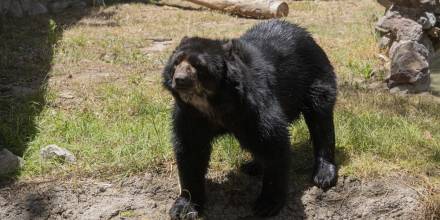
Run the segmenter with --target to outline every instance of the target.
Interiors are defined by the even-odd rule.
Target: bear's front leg
[[[189,119],[187,115],[181,114],[177,112],[174,116],[174,151],[178,169],[181,193],[174,203],[169,212],[169,214],[172,220],[189,219],[196,219],[200,217],[205,200],[205,176],[207,171],[211,150],[211,146],[212,134],[205,124],[200,122],[195,118]]]

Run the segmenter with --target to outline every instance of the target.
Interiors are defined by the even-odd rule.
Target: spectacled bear
[[[169,212],[171,219],[194,219],[201,215],[205,199],[205,176],[210,158],[212,139],[224,134],[231,134],[236,137],[242,147],[253,155],[253,160],[244,166],[248,171],[256,172],[261,170],[263,183],[261,192],[254,206],[254,213],[259,216],[272,216],[277,214],[285,204],[288,187],[288,171],[291,153],[288,126],[302,114],[308,127],[314,147],[314,163],[313,182],[322,189],[335,185],[337,177],[334,153],[335,149],[335,138],[333,120],[333,111],[337,92],[336,77],[332,66],[325,53],[305,29],[285,21],[269,20],[256,25],[239,38],[228,40],[215,40],[197,37],[184,37],[170,57],[163,71],[163,83],[165,88],[170,91],[175,100],[172,118],[174,151],[178,169],[181,191],[180,196],[175,202]]]

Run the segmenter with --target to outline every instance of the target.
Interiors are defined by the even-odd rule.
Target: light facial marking
[[[182,93],[184,92],[180,93],[179,94],[183,101],[191,105],[203,113],[210,117],[212,117],[214,116],[214,112],[211,106],[210,105],[206,95],[204,94],[198,95],[194,93]]]
[[[176,78],[187,78],[192,81],[195,82],[197,81],[197,77],[196,70],[187,60],[182,60],[175,68],[175,69],[173,77],[173,87],[176,86]]]
[[[193,83],[192,87],[186,90],[177,90],[180,97],[184,102],[191,105],[203,113],[209,116],[213,116],[213,111],[207,99],[208,91],[202,86],[197,77],[196,70],[187,60],[184,60],[176,66],[175,71],[173,78],[173,88],[175,85],[175,81],[176,77],[190,77]]]

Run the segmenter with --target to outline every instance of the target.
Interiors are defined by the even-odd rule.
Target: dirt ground
[[[106,181],[94,179],[68,180],[37,180],[0,183],[0,220],[49,219],[141,219],[147,220],[168,219],[168,210],[178,195],[178,183],[176,175],[172,174],[148,174]],[[422,198],[426,189],[419,185],[415,187],[411,184],[415,178],[402,175],[390,176],[373,180],[361,180],[350,177],[340,177],[337,186],[325,192],[311,185],[292,182],[287,205],[278,216],[271,219],[421,219],[423,215]],[[45,69],[39,77],[32,75],[24,81],[21,75],[4,77],[0,76],[0,94],[1,98],[28,96],[39,92],[41,85],[48,83],[50,88],[55,88],[58,93],[57,99],[52,105],[67,109],[73,106],[79,106],[83,96],[77,92],[83,90],[86,84],[95,85],[101,83],[110,83],[127,80],[123,73],[129,72],[130,65],[112,65],[103,61],[112,60],[111,55],[105,54],[99,62],[83,58],[79,64],[68,65],[55,63],[51,68],[63,73],[47,79],[46,74],[49,70]],[[261,181],[257,178],[246,176],[234,171],[212,176],[207,181],[208,202],[205,214],[206,219],[258,219],[251,214],[252,203],[257,197],[261,187]],[[151,46],[141,49],[142,54],[156,53],[172,46],[172,42],[178,38],[170,40],[151,39]],[[296,11],[291,19],[314,27],[313,19],[307,20],[303,13],[310,13],[306,11]],[[231,27],[238,24],[225,21],[211,23],[197,22],[201,25],[221,27]],[[148,8],[137,15],[145,15],[162,12],[160,8]],[[333,42],[333,37],[324,37],[318,35],[323,43]],[[79,66],[72,74],[64,74],[66,69]],[[163,10],[181,11],[181,8],[164,7]],[[117,29],[112,21],[101,21],[109,23],[108,27]],[[224,33],[232,35],[234,31],[221,29]],[[86,20],[78,25],[90,25]],[[52,57],[47,57],[46,63],[50,63]],[[24,53],[18,53],[17,57],[21,58]],[[124,6],[120,11],[126,10],[129,6]],[[330,44],[326,48],[338,47]],[[141,17],[147,21],[150,17]],[[126,18],[121,15],[121,21]],[[134,26],[133,30],[140,29]],[[162,36],[163,32],[156,35]],[[48,36],[43,35],[44,40]],[[250,22],[245,20],[240,22]]]
[[[138,176],[105,182],[91,179],[72,181],[56,181],[4,183],[0,190],[0,219],[139,219],[168,219],[167,211],[178,194],[177,176],[144,174],[144,176]],[[279,215],[271,219],[414,219],[421,218],[422,208],[420,201],[419,194],[423,189],[417,189],[410,186],[402,176],[396,176],[365,182],[349,177],[340,177],[337,186],[325,192],[315,187],[307,185],[294,188],[290,190],[288,203]],[[256,178],[246,176],[235,172],[208,179],[207,185],[208,199],[207,209],[205,215],[205,219],[259,219],[251,215],[251,203],[257,196],[262,183]]]

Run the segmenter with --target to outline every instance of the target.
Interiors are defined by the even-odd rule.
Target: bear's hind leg
[[[260,134],[248,137],[253,139],[252,147],[250,150],[256,161],[262,165],[263,171],[263,183],[261,192],[254,206],[254,213],[259,216],[266,217],[277,215],[283,207],[286,201],[288,190],[288,180],[290,160],[291,155],[290,150],[290,141],[288,129],[284,124],[284,122],[270,124],[266,126],[273,130],[266,130],[267,134]]]

